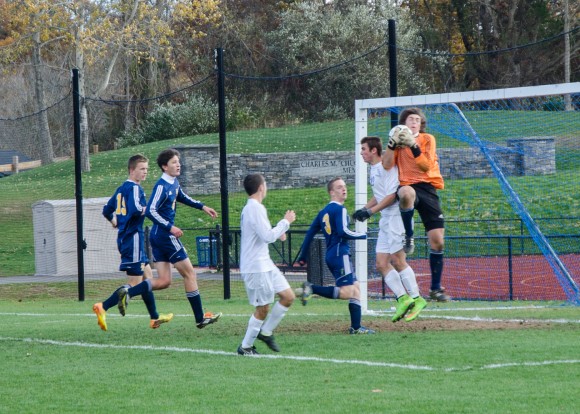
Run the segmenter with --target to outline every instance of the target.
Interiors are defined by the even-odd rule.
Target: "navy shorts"
[[[336,281],[335,284],[337,287],[353,285],[357,280],[352,263],[350,259],[350,255],[344,255],[338,256],[326,257],[326,261],[327,265]]]
[[[170,233],[163,232],[159,232],[155,235],[151,235],[150,240],[152,249],[153,261],[156,262],[169,262],[173,264],[189,258],[185,248],[179,239],[174,236]]]
[[[121,263],[119,269],[121,271],[125,271],[130,276],[142,276],[144,272],[144,268],[149,262],[149,261],[144,245],[143,235],[139,233],[135,233],[131,238],[125,240],[121,243],[118,242],[118,248],[121,255]]]

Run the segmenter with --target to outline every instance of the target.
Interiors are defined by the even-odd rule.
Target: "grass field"
[[[206,309],[225,313],[221,321],[202,330],[195,329],[192,313],[182,291],[182,284],[177,279],[170,289],[157,293],[159,311],[176,313],[173,321],[155,330],[150,329],[143,303],[138,299],[133,300],[124,319],[112,308],[108,314],[109,331],[101,331],[91,310],[92,303],[103,300],[120,281],[88,282],[85,302],[75,301],[76,283],[0,285],[2,369],[7,373],[0,378],[0,413],[136,412],[147,413],[201,412],[206,413],[304,413],[494,413],[578,413],[578,380],[580,376],[580,315],[577,307],[545,303],[515,303],[509,307],[471,303],[431,304],[416,322],[391,324],[389,315],[364,316],[364,324],[378,330],[376,335],[352,336],[345,333],[349,325],[346,302],[315,298],[304,308],[297,300],[275,334],[283,351],[275,355],[261,343],[256,344],[261,357],[240,357],[235,352],[243,336],[252,308],[247,304],[242,287],[237,285],[231,300],[223,301],[215,282],[202,282],[201,289]]]

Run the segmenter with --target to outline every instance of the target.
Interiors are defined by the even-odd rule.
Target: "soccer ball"
[[[405,131],[405,133],[409,133],[412,137],[413,133],[412,132],[407,126],[403,125],[397,125],[390,130],[389,134],[389,138],[393,138],[393,137],[396,133],[397,137],[401,132]]]
[[[415,143],[415,139],[413,136],[413,132],[407,126],[403,125],[397,125],[390,130],[389,135],[389,142],[394,141],[396,147],[400,148],[410,146]]]

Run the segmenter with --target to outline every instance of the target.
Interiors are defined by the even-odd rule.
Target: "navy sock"
[[[400,210],[401,215],[406,234],[407,237],[413,237],[414,234],[413,217],[415,209],[413,208],[409,208],[411,209]]]
[[[443,266],[443,251],[436,251],[430,250],[429,259],[432,279],[431,277],[431,290],[436,290],[441,288],[441,282]]]
[[[361,326],[362,313],[361,308],[360,301],[356,299],[350,299],[349,304],[349,309],[351,320],[351,327],[356,330],[360,328]]]
[[[150,288],[150,283],[149,285],[148,280],[144,280],[144,281],[128,289],[128,293],[130,297],[134,297],[142,295],[147,292],[148,292]]]
[[[154,320],[159,319],[159,315],[156,308],[156,304],[154,295],[150,283],[148,283],[150,288],[149,290],[141,295],[150,316],[150,318]],[[146,282],[150,282],[148,279]]]
[[[196,290],[191,292],[187,292],[186,295],[187,298],[190,303],[192,309],[197,323],[201,323],[204,319],[204,315],[201,298],[199,291]]]
[[[312,285],[312,292],[317,295],[331,299],[337,299],[339,294],[339,290],[337,287],[333,286],[326,286]]]
[[[120,289],[124,287],[128,287],[128,285],[124,285],[116,289],[110,297],[106,299],[103,303],[103,309],[106,311],[111,308],[115,306],[117,306],[118,302],[118,293],[117,293]]]

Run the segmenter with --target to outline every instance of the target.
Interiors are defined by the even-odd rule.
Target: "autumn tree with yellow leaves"
[[[0,3],[0,14],[7,23],[1,27],[5,33],[0,50],[3,63],[30,59],[34,68],[35,100],[39,109],[44,108],[44,81],[41,69],[47,55],[52,60],[59,59],[67,65],[68,69],[77,68],[80,73],[79,96],[103,97],[112,82],[115,69],[120,65],[130,62],[137,65],[148,65],[148,81],[154,82],[156,74],[155,68],[157,64],[172,65],[172,49],[178,46],[175,41],[184,35],[194,39],[205,35],[201,27],[218,22],[220,14],[217,0],[161,0],[157,1],[123,0],[17,0]],[[81,135],[81,161],[83,171],[90,171],[89,154],[89,122],[88,111],[89,101],[81,99],[80,113]],[[43,163],[52,162],[52,148],[48,123],[44,118],[42,127],[43,135],[41,147],[46,148],[42,156]]]

